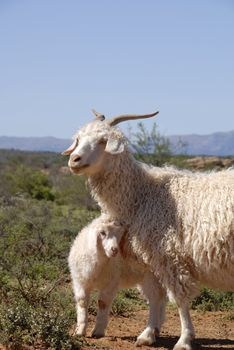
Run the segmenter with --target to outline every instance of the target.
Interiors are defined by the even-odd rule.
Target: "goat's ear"
[[[62,155],[70,155],[75,149],[78,143],[78,141],[79,140],[75,139],[71,146],[64,151],[63,150]]]
[[[105,151],[112,154],[118,154],[123,152],[125,147],[123,140],[119,139],[109,138],[106,144]]]

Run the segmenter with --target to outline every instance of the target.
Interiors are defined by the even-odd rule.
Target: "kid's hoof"
[[[94,329],[91,335],[93,338],[101,338],[105,336],[105,333],[103,332],[98,332],[95,330]]]

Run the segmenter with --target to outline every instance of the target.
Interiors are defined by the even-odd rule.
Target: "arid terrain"
[[[194,323],[196,334],[196,338],[193,343],[193,350],[202,350],[214,349],[219,350],[230,349],[234,349],[234,320],[230,320],[230,313],[226,312],[207,312],[203,313],[199,311],[192,311],[192,318]],[[98,349],[120,349],[129,350],[136,349],[135,342],[137,337],[144,328],[147,318],[147,310],[139,310],[131,317],[111,317],[108,327],[106,338],[96,339],[89,337],[86,338],[89,345],[82,348],[86,350],[90,349],[90,345],[96,344]],[[166,320],[162,328],[161,335],[157,340],[157,343],[153,347],[159,350],[172,349],[178,339],[180,331],[180,324],[178,315],[176,310],[170,308],[167,312]],[[94,317],[91,315],[88,330],[88,335],[89,335],[94,324]],[[145,346],[141,349],[152,349],[152,347]]]
[[[134,289],[120,291],[113,302],[111,319],[109,323],[106,338],[94,339],[89,336],[94,323],[94,315],[96,311],[95,297],[89,308],[90,320],[87,338],[72,337],[76,317],[74,300],[67,263],[67,257],[71,244],[80,230],[99,215],[98,207],[91,197],[84,178],[71,175],[67,165],[67,159],[61,157],[61,155],[49,152],[23,152],[15,150],[0,150],[0,175],[1,179],[0,196],[0,350],[68,350],[117,349],[130,350],[136,348],[135,343],[137,337],[145,328],[147,321],[147,306]],[[196,332],[196,336],[193,349],[234,349],[234,292],[227,293],[203,288],[200,296],[194,299],[192,306],[192,316]],[[158,165],[167,163],[175,166],[192,170],[218,170],[234,166],[234,157],[223,158],[215,157],[188,157],[184,155],[173,156],[169,151],[169,155],[145,154],[136,154],[140,160]],[[144,347],[141,349],[173,349],[180,333],[180,323],[176,309],[169,304],[167,308],[167,316],[159,339],[153,347]]]

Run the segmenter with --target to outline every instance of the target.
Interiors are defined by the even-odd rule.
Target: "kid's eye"
[[[108,142],[106,140],[102,139],[101,138],[98,142],[98,144],[106,144]]]
[[[105,237],[106,235],[105,231],[101,231],[100,234],[102,237]]]

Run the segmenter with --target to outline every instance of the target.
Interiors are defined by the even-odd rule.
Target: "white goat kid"
[[[181,336],[174,348],[178,350],[190,350],[194,332],[189,312],[189,301],[198,293],[200,285],[231,291],[234,287],[234,170],[225,170],[215,173],[195,173],[167,168],[151,168],[136,161],[126,146],[127,141],[122,132],[113,126],[125,120],[150,117],[158,113],[142,116],[121,116],[105,121],[104,116],[95,112],[97,119],[81,128],[74,137],[74,142],[64,154],[70,154],[69,167],[73,173],[86,175],[93,195],[103,211],[123,222],[128,226],[127,240],[130,247],[139,260],[143,261],[156,276],[174,300],[178,308],[181,322]]]
[[[105,330],[107,326],[109,313],[112,301],[118,289],[135,286],[139,283],[139,288],[144,296],[149,302],[150,313],[147,327],[138,338],[136,345],[141,345],[145,344],[150,345],[155,342],[155,335],[159,335],[161,325],[164,319],[165,303],[165,294],[154,275],[151,272],[147,271],[145,266],[137,262],[133,256],[127,256],[125,252],[123,257],[119,252],[119,243],[125,230],[123,226],[110,219],[107,215],[103,214],[93,221],[78,234],[71,248],[68,260],[70,269],[76,302],[77,316],[77,324],[76,333],[79,335],[85,335],[88,322],[88,308],[90,293],[95,289],[99,289],[98,306],[98,310],[95,327],[91,336],[100,337],[105,336]]]

